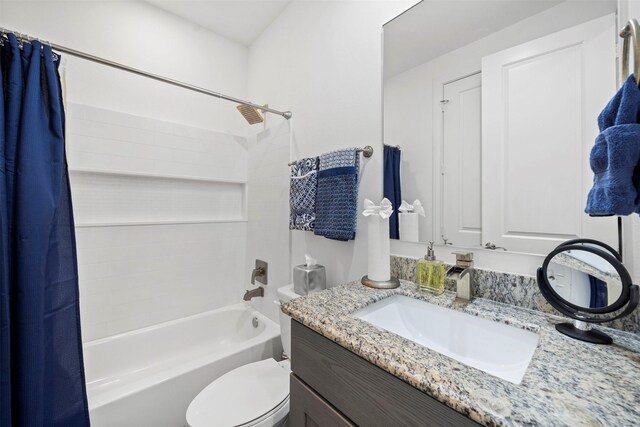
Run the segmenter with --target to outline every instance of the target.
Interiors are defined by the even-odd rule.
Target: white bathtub
[[[186,425],[186,409],[193,398],[212,381],[228,371],[245,364],[280,355],[282,350],[278,325],[247,305],[242,303],[114,336],[85,343],[84,348],[84,358],[91,423],[93,427],[114,426],[122,427],[133,426],[174,427]],[[258,318],[258,326],[254,327],[251,321]]]

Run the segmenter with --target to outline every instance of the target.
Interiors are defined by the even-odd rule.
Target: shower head
[[[247,121],[251,125],[264,122],[264,117],[260,111],[257,108],[247,105],[242,104],[237,106],[238,110]]]

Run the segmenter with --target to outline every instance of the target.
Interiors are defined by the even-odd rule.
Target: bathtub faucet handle
[[[262,260],[256,259],[255,262],[255,267],[252,272],[251,277],[251,284],[255,285],[256,280],[262,284],[267,285],[268,281],[268,263]]]
[[[256,275],[257,276],[261,276],[264,274],[264,270],[262,268],[258,267],[253,269],[251,279],[251,284],[255,284]]]

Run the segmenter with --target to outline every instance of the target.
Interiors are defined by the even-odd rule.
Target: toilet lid
[[[188,407],[187,414],[187,421],[191,427],[208,426],[239,426],[261,417],[275,408],[289,396],[289,370],[284,368],[272,358],[261,361],[244,365],[225,374],[213,382],[198,394]]]

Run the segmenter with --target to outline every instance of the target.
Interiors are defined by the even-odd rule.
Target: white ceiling
[[[389,77],[395,75],[491,34],[528,17],[541,12],[562,2],[563,0],[425,0],[388,23],[384,27],[384,76]]]
[[[218,34],[248,47],[282,12],[292,0],[180,0],[145,0],[150,3],[169,12],[193,22]]]

